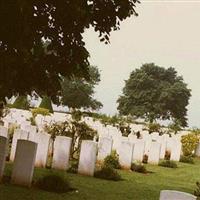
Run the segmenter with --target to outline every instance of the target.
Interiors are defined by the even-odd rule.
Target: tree
[[[47,96],[43,96],[42,100],[39,106],[39,108],[43,108],[49,110],[50,113],[53,113],[53,109],[51,99]]]
[[[182,126],[187,126],[187,108],[186,108],[189,103],[189,99],[191,95],[191,90],[187,88],[187,84],[184,82],[182,77],[177,75],[177,73],[174,68],[171,67],[167,69],[158,66],[153,63],[148,63],[150,64],[145,64],[139,69],[134,70],[130,75],[129,79],[125,81],[125,86],[123,89],[123,95],[117,100],[118,104],[118,109],[121,114],[126,115],[130,114],[130,115],[143,118],[152,122],[157,119],[161,119],[165,120],[168,119],[174,121],[178,120]]]
[[[61,0],[57,1],[47,0],[16,0],[11,2],[5,0],[0,2],[0,75],[0,97],[5,99],[5,96],[11,97],[13,93],[22,95],[29,94],[34,90],[41,95],[41,93],[51,97],[55,97],[60,89],[60,76],[68,76],[72,75],[89,78],[88,73],[89,60],[88,62],[89,53],[85,47],[82,35],[86,28],[93,27],[95,31],[99,33],[100,41],[107,43],[109,42],[110,31],[118,30],[120,26],[120,22],[133,15],[137,15],[135,7],[139,0]],[[44,48],[44,41],[48,41],[48,45]]]
[[[83,108],[86,109],[90,108],[94,110],[96,110],[102,107],[102,106],[101,102],[97,101],[93,96],[95,92],[94,89],[95,85],[97,85],[100,80],[100,74],[97,68],[98,67],[90,66],[89,68],[89,72],[90,80],[87,80],[83,78],[72,77],[72,78],[63,77],[63,81],[61,81],[62,91],[62,104],[66,105],[70,108],[77,109]]]

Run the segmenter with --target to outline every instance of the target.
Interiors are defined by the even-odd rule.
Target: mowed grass
[[[186,192],[193,193],[196,187],[195,183],[200,180],[200,159],[196,159],[194,165],[190,164],[178,163],[178,168],[174,169],[166,168],[158,166],[146,165],[148,171],[150,171],[153,173],[145,174],[141,174],[134,172],[118,170],[124,180],[118,182],[108,181],[91,177],[88,177],[75,174],[71,174],[64,172],[56,172],[61,173],[67,178],[68,178],[73,188],[76,188],[77,190],[70,193],[60,194],[53,193],[44,191],[34,188],[29,189],[22,187],[14,186],[10,184],[4,184],[0,185],[0,200],[154,200],[159,199],[159,194],[161,190],[166,189],[177,190]],[[45,169],[35,169],[34,180],[47,174],[51,173],[51,170]],[[11,172],[12,165],[7,164],[6,169],[6,173],[8,176]]]

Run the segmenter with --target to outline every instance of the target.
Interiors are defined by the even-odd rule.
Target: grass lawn
[[[146,175],[127,171],[119,171],[122,176],[124,180],[118,182],[108,181],[91,177],[87,177],[75,174],[63,173],[63,176],[66,176],[70,181],[72,187],[77,188],[78,191],[64,194],[59,194],[47,192],[33,188],[29,189],[21,187],[14,186],[9,184],[0,185],[0,200],[154,200],[159,199],[160,190],[166,189],[170,189],[188,192],[192,194],[196,186],[195,187],[195,182],[199,180],[200,182],[200,159],[195,159],[195,165],[189,164],[178,163],[179,168],[175,169],[166,168],[158,166],[147,165],[147,169],[153,172]],[[46,169],[35,169],[34,178],[35,179],[51,172],[50,170]],[[6,175],[10,174],[12,166],[9,164],[7,164],[6,169]]]

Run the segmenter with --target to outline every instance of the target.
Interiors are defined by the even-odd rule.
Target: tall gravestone
[[[173,143],[173,145],[171,149],[171,153],[170,160],[175,161],[179,161],[180,160],[181,152],[182,145],[181,142],[177,141],[178,140],[174,140]]]
[[[148,163],[153,164],[157,164],[159,163],[160,153],[161,146],[160,143],[156,142],[152,142],[152,143],[149,154],[148,159]]]
[[[145,144],[144,140],[138,139],[134,144],[133,152],[132,157],[132,162],[141,162],[143,161],[143,157],[145,148]]]
[[[0,183],[1,181],[3,176],[5,165],[6,157],[7,149],[8,139],[6,137],[0,136]]]
[[[11,179],[12,184],[13,184],[30,187],[31,185],[34,170],[34,166],[37,148],[37,144],[33,142],[25,140],[18,140],[17,145],[13,168]]]
[[[0,126],[0,136],[6,137],[7,139],[8,135],[8,129],[6,127]]]
[[[128,141],[122,141],[121,144],[119,155],[119,162],[122,168],[125,169],[130,169],[132,161],[133,145],[134,144]]]
[[[197,146],[195,151],[195,155],[198,157],[200,157],[200,141]]]
[[[46,133],[40,132],[35,135],[35,141],[38,145],[37,149],[35,165],[37,167],[44,167],[42,168],[46,167],[47,160],[48,156],[49,145],[50,139],[50,135]]]
[[[97,160],[99,161],[103,161],[107,156],[111,154],[112,148],[112,143],[113,143],[111,138],[104,137],[100,137],[99,139],[98,148],[98,153]]]
[[[195,200],[198,198],[188,193],[176,191],[170,190],[164,190],[162,191],[161,191],[160,195],[160,199],[158,200]]]
[[[53,157],[52,168],[60,170],[67,170],[69,166],[69,162],[71,146],[72,138],[67,137],[63,136],[57,136],[54,143],[54,150]]]
[[[160,152],[160,159],[164,159],[165,158],[166,148],[167,143],[165,137],[161,136],[160,135],[157,141],[159,144],[160,142],[161,147]]]
[[[84,175],[93,176],[94,174],[96,160],[97,144],[95,142],[87,140],[83,140],[85,141],[82,141],[81,148],[80,156],[79,160],[78,173]]]

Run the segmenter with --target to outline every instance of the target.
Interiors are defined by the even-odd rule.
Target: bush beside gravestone
[[[39,108],[43,108],[48,109],[50,113],[53,113],[53,109],[52,105],[51,100],[48,96],[43,96],[43,98],[39,106]]]

